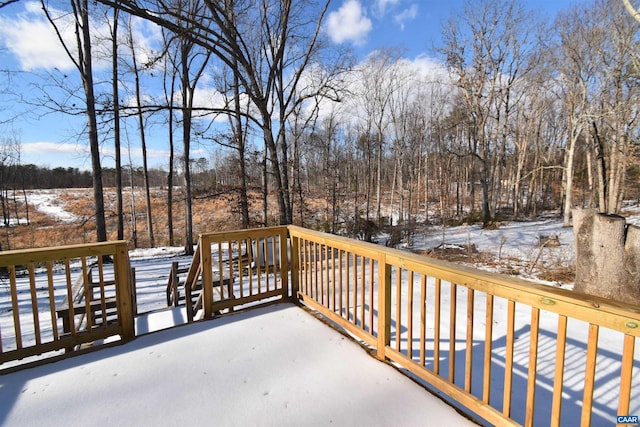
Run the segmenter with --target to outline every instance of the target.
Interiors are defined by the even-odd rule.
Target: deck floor
[[[154,426],[180,425],[203,426],[329,425],[346,426],[411,426],[474,425],[440,400],[391,367],[372,358],[358,345],[296,306],[289,304],[278,304],[194,324],[168,329],[142,336],[129,343],[33,368],[0,376],[0,426],[89,425]],[[167,316],[177,315],[168,310]]]

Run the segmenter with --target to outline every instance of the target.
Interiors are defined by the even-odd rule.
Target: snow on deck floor
[[[290,304],[280,304],[142,336],[129,343],[30,369],[0,376],[0,426],[89,425],[148,426],[184,425],[198,426],[209,425],[224,426],[277,425],[414,426],[475,425],[440,400],[391,367],[374,359],[357,344],[316,319],[305,311]]]
[[[188,320],[185,305],[179,307],[171,308],[149,312],[135,317],[135,333],[138,336],[178,326],[187,324]]]

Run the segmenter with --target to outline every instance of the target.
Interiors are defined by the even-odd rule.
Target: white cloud
[[[82,170],[91,170],[89,146],[78,143],[58,142],[42,141],[44,142],[29,142],[20,144],[21,154],[21,160],[23,164],[35,164],[42,167],[56,168],[57,167],[76,167]],[[148,148],[147,153],[148,161],[155,165],[164,165],[169,156],[168,149]],[[115,152],[114,147],[105,145],[101,149],[101,162],[103,167],[114,167]],[[123,147],[122,154],[128,156],[133,160],[134,164],[141,164],[142,160],[142,151],[140,147],[135,146],[128,149]],[[194,149],[193,152],[199,153],[201,150]]]
[[[403,62],[406,66],[411,68],[415,77],[425,82],[439,82],[445,85],[447,85],[449,81],[449,75],[447,69],[441,62],[426,55],[420,55],[411,60],[405,59]]]
[[[401,30],[404,30],[406,22],[415,19],[417,15],[418,11],[418,4],[412,4],[410,7],[395,15],[393,20],[400,26]]]
[[[438,108],[446,108],[445,104],[440,101],[452,91],[447,70],[440,62],[426,55],[421,55],[412,59],[406,58],[400,58],[389,67],[389,74],[386,74],[367,57],[354,66],[354,71],[343,76],[343,81],[346,91],[351,95],[343,98],[342,102],[337,103],[327,100],[321,101],[319,114],[321,119],[326,119],[333,115],[339,115],[341,122],[355,128],[367,121],[369,113],[364,107],[366,103],[365,95],[370,89],[360,73],[366,73],[370,70],[381,71],[383,79],[391,78],[390,74],[393,74],[403,82],[402,88],[397,86],[395,96],[399,96],[403,93],[408,93],[407,97],[410,101],[417,100],[424,105],[424,109],[435,108],[431,105],[432,99],[437,99],[439,103],[434,104]]]
[[[82,146],[78,144],[72,143],[39,142],[31,142],[29,143],[21,143],[20,146],[21,152],[27,154],[42,154],[46,156],[46,153],[56,153],[79,154],[86,154],[89,152],[87,147]]]
[[[89,170],[91,166],[89,159],[90,158],[89,147],[82,144],[77,143],[42,141],[36,142],[20,143],[21,159],[21,164],[34,164],[43,167],[55,168],[58,167],[76,167],[82,170]]]
[[[0,17],[0,40],[17,58],[23,70],[33,70],[39,68],[57,68],[61,70],[73,69],[73,65],[64,51],[51,25],[44,19],[42,11],[35,2],[27,2],[23,13],[14,17],[4,16]],[[73,27],[61,20],[61,33],[64,39],[70,42],[74,41]]]
[[[40,69],[50,70],[56,68],[62,71],[68,71],[74,69],[74,65],[61,45],[58,36],[51,25],[45,17],[39,2],[26,2],[22,11],[14,16],[0,15],[0,44],[16,57],[22,70],[29,71]],[[104,19],[96,19],[91,21],[93,60],[94,69],[104,69],[110,67],[111,61],[111,48],[109,23]],[[161,39],[159,28],[155,25],[136,18],[132,20],[134,38],[139,61],[148,63],[153,47],[157,40]],[[71,13],[50,7],[49,11],[54,19],[62,37],[72,54],[77,53],[74,20]],[[121,44],[127,43],[122,30],[121,31]]]
[[[329,14],[327,22],[327,30],[329,35],[333,42],[338,43],[342,43],[348,41],[358,44],[362,44],[373,27],[370,19],[366,16],[361,4],[358,0],[347,0],[338,10]]]
[[[387,12],[387,8],[390,6],[394,6],[398,4],[400,0],[377,0],[375,5],[376,9],[381,16],[382,16]]]
[[[158,45],[158,42],[162,40],[162,35],[160,27],[155,24],[143,19],[136,17],[132,17],[131,24],[132,39],[136,53],[136,59],[139,65],[150,65],[152,61],[155,61],[163,47]],[[124,46],[120,49],[126,52],[126,56],[130,54],[130,46]],[[128,34],[122,36],[124,45],[128,45]]]

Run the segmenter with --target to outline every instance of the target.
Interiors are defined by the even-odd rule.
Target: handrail
[[[198,245],[201,249],[202,281],[202,298],[203,318],[211,318],[215,313],[226,309],[230,310],[251,304],[278,299],[290,298],[287,232],[285,225],[228,232],[211,233],[201,234]],[[243,245],[246,253],[241,254]],[[216,271],[217,278],[213,277]]]
[[[289,225],[293,256],[292,279],[301,301],[371,346],[379,358],[392,361],[446,395],[456,404],[460,404],[492,424],[555,425],[573,424],[590,425],[594,418],[614,424],[616,414],[628,414],[630,409],[639,410],[640,402],[631,400],[631,395],[640,393],[639,358],[635,351],[635,340],[640,334],[640,308],[610,301],[433,259],[401,251]],[[597,399],[603,389],[616,387],[620,396],[617,407],[605,406]],[[613,349],[609,336],[618,336],[619,347]],[[607,337],[607,344],[598,343],[599,334]],[[572,386],[578,378],[581,386]],[[596,362],[606,357],[606,364]]]
[[[171,306],[178,307],[180,298],[179,297],[179,275],[188,272],[190,267],[184,267],[180,268],[178,260],[171,263],[171,268],[167,284],[166,290],[166,294],[167,306]]]
[[[192,290],[196,289],[196,284],[199,278],[201,265],[200,249],[201,245],[198,244],[195,251],[192,261],[189,267],[185,281],[185,287],[186,287]]]
[[[225,310],[232,311],[237,308],[271,300],[290,298],[288,256],[284,256],[288,251],[286,227],[268,227],[254,229],[226,232],[204,233],[199,235],[197,247],[184,285],[188,322],[194,321],[197,314],[201,310],[200,318],[207,319]]]
[[[612,417],[640,411],[640,391],[640,353],[634,344],[640,333],[640,308],[458,265],[376,245],[291,226],[229,232],[201,234],[185,287],[186,292],[202,290],[199,299],[203,319],[220,312],[259,303],[295,297],[370,346],[379,359],[393,362],[458,405],[492,424],[552,425],[613,423]],[[133,306],[126,241],[23,251],[0,252],[0,268],[6,268],[10,305],[0,315],[11,321],[11,328],[0,328],[0,363],[118,335],[123,339],[133,338]],[[118,318],[115,324],[89,324],[88,331],[60,330],[55,304],[72,295],[73,275],[89,276],[89,260],[97,259],[101,310],[105,311],[108,296],[103,288],[113,274]],[[602,393],[613,388],[618,392],[618,402],[603,402]],[[114,258],[112,270],[101,262],[106,254]],[[85,307],[77,306],[78,316],[91,309],[84,300]],[[25,341],[25,330],[33,330],[33,342]],[[34,307],[46,300],[47,310],[42,312]],[[63,271],[62,280],[54,279],[54,269]],[[66,315],[75,320],[73,303]],[[19,266],[24,266],[25,279],[19,278]],[[38,293],[45,288],[46,297]]]
[[[135,336],[133,319],[135,306],[132,278],[126,241],[116,241],[90,244],[0,252],[0,269],[7,272],[8,298],[3,301],[10,306],[10,310],[1,310],[2,319],[0,333],[0,364],[10,361],[27,358],[45,353],[72,349],[84,344],[118,335],[125,341]],[[98,282],[92,283],[89,279],[92,259],[99,275]],[[108,265],[102,261],[108,257],[114,261]],[[100,289],[93,299],[94,286]],[[79,323],[86,315],[82,328],[78,327]],[[104,289],[110,282],[113,289]],[[79,275],[74,284],[74,274]],[[64,274],[56,274],[57,270]],[[63,300],[68,302],[65,306]]]
[[[194,321],[195,312],[192,300],[192,293],[197,290],[199,280],[202,273],[201,256],[200,257],[201,245],[199,241],[188,270],[184,285],[185,293],[185,302],[187,310],[187,317],[189,322]]]

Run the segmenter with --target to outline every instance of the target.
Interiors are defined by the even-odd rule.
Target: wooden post
[[[640,228],[632,225],[627,225],[624,217],[599,213],[594,210],[576,209],[573,212],[573,222],[576,250],[576,276],[574,288],[575,291],[618,301],[636,304],[640,304]]]
[[[122,328],[121,337],[124,341],[135,338],[134,318],[134,312],[132,302],[132,296],[129,260],[126,242],[117,242],[114,257],[114,270],[116,286],[117,305],[120,327]]]
[[[201,247],[200,252],[201,259],[200,263],[200,267],[202,270],[202,306],[204,313],[204,318],[209,319],[213,317],[213,312],[212,308],[213,300],[213,278],[212,265],[211,242],[207,237],[200,236],[198,246]]]
[[[391,266],[386,263],[386,255],[382,252],[378,259],[378,324],[377,351],[376,357],[381,360],[385,360],[385,349],[390,343],[391,327]],[[398,286],[402,285],[399,282]]]
[[[280,276],[282,289],[282,298],[286,300],[289,296],[289,282],[288,278],[290,269],[288,250],[289,252],[288,237],[288,230],[286,227],[282,227],[279,233],[279,250],[280,254],[279,259]]]
[[[133,312],[134,316],[137,316],[138,313],[137,308],[138,310],[137,303],[137,296],[136,277],[135,268],[131,267],[130,268],[130,275],[131,293]]]
[[[171,282],[172,286],[170,291],[173,295],[173,306],[178,308],[179,304],[178,273],[179,262],[173,261],[171,269]],[[185,304],[187,305],[191,303],[186,300],[186,295],[185,298]]]
[[[291,260],[290,266],[291,276],[291,297],[296,299],[299,289],[299,275],[300,271],[299,254],[299,238],[296,236],[292,236],[290,240]]]

